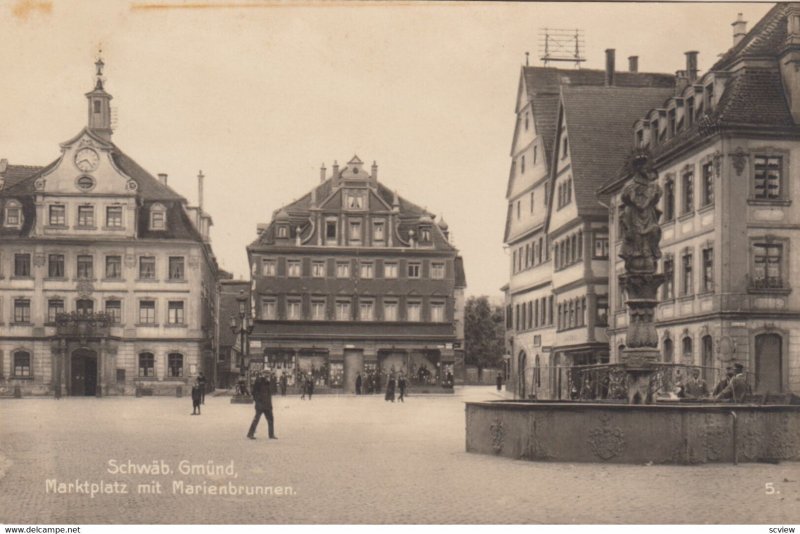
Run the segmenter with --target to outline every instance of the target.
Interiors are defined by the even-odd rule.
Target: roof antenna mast
[[[584,31],[581,29],[563,29],[543,28],[540,33],[539,40],[539,44],[540,58],[546,67],[549,62],[571,62],[575,64],[575,68],[580,68],[581,63],[586,61],[584,56],[585,52],[585,42]]]

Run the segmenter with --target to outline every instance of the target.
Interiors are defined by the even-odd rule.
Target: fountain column
[[[658,260],[661,256],[660,246],[661,232],[659,221],[661,213],[657,206],[662,193],[657,181],[657,174],[650,169],[648,153],[636,150],[629,160],[629,171],[633,176],[632,181],[623,190],[621,199],[624,207],[621,214],[623,242],[620,256],[625,262],[625,271],[618,279],[627,296],[628,319],[625,348],[622,352],[621,363],[625,366],[629,403],[652,403],[651,379],[660,356],[654,320],[655,309],[658,303],[657,292],[664,279],[663,275],[657,273]]]

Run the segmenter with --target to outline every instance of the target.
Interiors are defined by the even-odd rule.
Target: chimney
[[[198,204],[199,210],[201,214],[203,213],[204,193],[204,176],[201,169],[197,174],[198,186]]]
[[[377,181],[378,167],[376,161],[373,161],[373,163],[371,169],[371,178],[375,181]]]
[[[685,51],[686,61],[686,75],[690,84],[696,82],[698,75],[698,69],[697,65],[698,51]]]
[[[324,182],[326,178],[326,168],[324,164],[325,163],[323,163],[320,169],[320,183]]]
[[[638,56],[629,56],[628,60],[629,62],[629,71],[632,72],[638,72]]]
[[[605,86],[614,86],[615,55],[615,49],[605,49],[606,57],[605,80]]]
[[[338,187],[339,183],[339,166],[337,160],[335,160],[332,167],[332,186],[334,187]]]
[[[738,45],[745,36],[747,32],[746,28],[747,22],[743,20],[743,14],[738,12],[737,16],[737,20],[732,24],[733,30],[733,46]]]
[[[167,181],[168,175],[165,173],[159,173],[158,176],[159,181],[162,185],[166,186],[167,185]]]

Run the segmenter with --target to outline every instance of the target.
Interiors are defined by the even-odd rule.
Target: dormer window
[[[673,137],[677,131],[676,128],[677,124],[676,119],[676,109],[674,108],[669,110],[668,117],[669,137]]]
[[[97,113],[101,113],[101,101],[99,100],[94,100],[93,103],[93,112],[97,114]]]
[[[288,236],[288,227],[285,225],[279,225],[277,228],[277,234],[276,234],[278,238],[287,238]]]
[[[162,205],[158,203],[153,204],[150,210],[150,230],[164,230],[166,227],[166,208]]]
[[[705,96],[707,113],[709,113],[713,110],[715,102],[714,101],[714,84],[712,83],[705,87]]]
[[[335,219],[330,219],[326,221],[325,232],[326,241],[330,243],[331,242],[335,243],[337,239],[337,223]]]
[[[692,126],[694,121],[695,105],[695,101],[694,97],[689,97],[686,102],[685,119],[686,124],[687,128]]]
[[[428,226],[424,226],[419,229],[419,233],[420,237],[419,239],[420,243],[431,243],[431,228]]]
[[[373,241],[385,241],[385,221],[373,221],[373,233],[372,235]]]
[[[22,214],[21,205],[17,201],[11,200],[7,203],[5,210],[5,226],[10,227],[21,227],[23,218]]]
[[[659,122],[656,120],[651,122],[651,137],[650,135],[652,145],[654,146],[658,144],[659,136]]]
[[[644,145],[644,133],[643,129],[638,129],[636,132],[636,146],[639,147],[643,147]]]
[[[364,209],[365,203],[365,191],[347,191],[345,195],[345,205],[346,209]]]

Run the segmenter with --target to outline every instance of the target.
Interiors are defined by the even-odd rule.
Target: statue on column
[[[633,157],[631,165],[633,170],[633,181],[624,188],[621,197],[624,208],[621,215],[623,241],[620,256],[625,260],[625,269],[627,273],[655,273],[657,269],[657,261],[661,256],[659,245],[661,237],[659,222],[662,213],[657,206],[663,192],[657,182],[657,174],[647,168],[647,155],[641,154]]]

